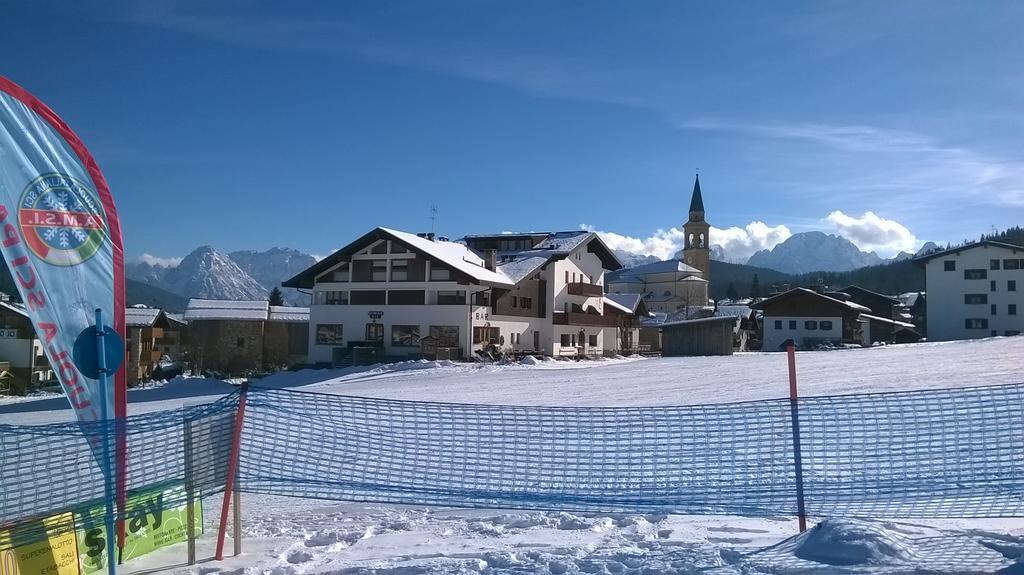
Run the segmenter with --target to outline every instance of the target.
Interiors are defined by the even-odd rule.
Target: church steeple
[[[697,212],[703,215],[704,211],[704,208],[699,179],[699,173],[695,177],[695,181],[692,194],[689,210],[692,219],[693,214]]]
[[[710,226],[706,221],[703,200],[698,175],[694,183],[687,222],[683,225],[684,235],[684,243],[683,258],[685,263],[703,272],[703,279],[709,280],[710,242],[709,236]]]

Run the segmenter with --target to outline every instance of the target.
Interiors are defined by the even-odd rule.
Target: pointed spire
[[[699,174],[695,176],[695,181],[693,189],[689,212],[698,212],[703,213],[704,209],[699,180]]]

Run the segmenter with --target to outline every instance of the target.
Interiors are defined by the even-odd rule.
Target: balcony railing
[[[556,311],[553,315],[553,325],[560,325],[592,326],[609,327],[616,327],[618,319],[616,316],[591,314],[575,312],[562,312]]]
[[[579,295],[591,297],[599,297],[603,295],[603,286],[593,284],[576,282],[568,283],[568,293],[571,295]]]

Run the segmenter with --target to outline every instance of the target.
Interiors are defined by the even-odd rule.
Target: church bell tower
[[[709,280],[710,260],[709,232],[710,226],[705,220],[705,215],[698,174],[695,179],[689,210],[688,220],[683,227],[685,238],[683,257],[684,263],[702,271],[704,280]]]

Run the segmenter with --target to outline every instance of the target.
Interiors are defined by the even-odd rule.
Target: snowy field
[[[169,547],[126,566],[123,572],[232,573],[607,573],[959,573],[1024,572],[1024,564],[1014,563],[1024,552],[1024,519],[900,521],[896,518],[811,520],[820,526],[798,537],[795,518],[708,517],[473,510],[346,504],[245,495],[243,499],[244,556],[185,568],[183,546]],[[696,404],[785,397],[788,385],[785,354],[755,353],[716,358],[619,359],[589,362],[540,362],[534,365],[489,365],[412,362],[377,367],[283,373],[253,383],[258,385],[391,399],[516,405],[603,406]],[[802,396],[966,386],[1020,382],[1024,337],[965,342],[910,345],[797,354],[799,384]],[[211,401],[234,387],[216,380],[181,379],[129,393],[131,414]],[[28,424],[71,420],[64,397],[45,396],[26,399],[0,399],[0,423]],[[219,501],[206,501],[207,535],[200,543],[199,557],[212,557],[212,534]]]

